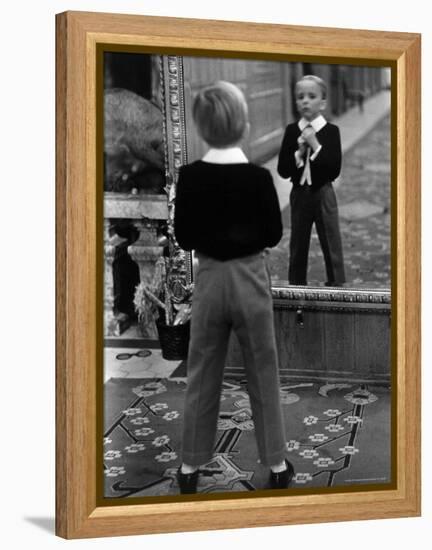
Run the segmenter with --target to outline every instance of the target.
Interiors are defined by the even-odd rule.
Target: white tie
[[[306,156],[305,165],[300,181],[300,185],[304,185],[305,180],[307,184],[311,186],[312,184],[311,172],[310,167],[310,155],[311,149],[308,145],[307,150],[307,152]]]

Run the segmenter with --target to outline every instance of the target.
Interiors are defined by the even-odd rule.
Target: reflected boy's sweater
[[[317,190],[326,184],[334,181],[340,175],[342,158],[340,134],[337,126],[328,122],[316,134],[317,139],[321,145],[321,149],[314,160],[310,162],[312,185],[312,190]],[[295,152],[298,148],[298,144],[297,140],[301,133],[298,123],[292,123],[287,126],[282,143],[278,163],[277,170],[280,176],[286,178],[290,177],[294,186],[299,186],[304,167],[297,167],[295,156]]]
[[[281,214],[277,195],[270,172],[266,169],[250,163],[222,164],[206,162],[201,160],[181,167],[177,187],[174,224],[177,243],[185,250],[195,250],[213,258],[223,261],[256,253],[267,247],[273,247],[280,241],[282,234]]]

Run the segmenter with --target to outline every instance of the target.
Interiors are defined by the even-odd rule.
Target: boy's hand
[[[304,138],[300,135],[297,140],[298,146],[298,150],[301,156],[303,156],[306,152],[306,142]]]
[[[306,127],[303,131],[300,137],[304,139],[314,152],[320,145],[320,144],[316,137],[316,134],[312,127]]]

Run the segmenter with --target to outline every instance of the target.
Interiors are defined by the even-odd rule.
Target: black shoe
[[[271,470],[270,477],[270,488],[275,489],[283,489],[287,488],[292,479],[294,475],[294,469],[292,465],[289,461],[285,459],[285,462],[287,467],[284,471],[276,473]]]
[[[181,472],[181,467],[178,468],[177,475],[177,479],[181,494],[193,494],[197,492],[197,486],[199,471],[197,468],[193,473],[187,474]]]

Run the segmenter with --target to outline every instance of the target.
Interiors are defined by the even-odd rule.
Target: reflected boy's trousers
[[[198,466],[208,462],[213,455],[224,369],[231,328],[235,331],[243,350],[248,390],[252,411],[259,456],[262,463],[268,465],[279,463],[285,459],[285,436],[280,401],[278,365],[273,319],[273,312],[270,281],[264,252],[245,257],[226,261],[220,261],[198,254],[199,261],[193,297],[191,331],[188,360],[188,372],[183,437],[183,463]]]
[[[307,285],[307,269],[312,227],[315,224],[325,262],[327,277],[326,286],[341,286],[346,281],[345,276],[342,243],[339,225],[338,207],[335,192],[331,183],[327,183],[317,190],[307,185],[293,187],[290,195],[291,217],[290,260],[288,277],[290,284],[301,285]]]

